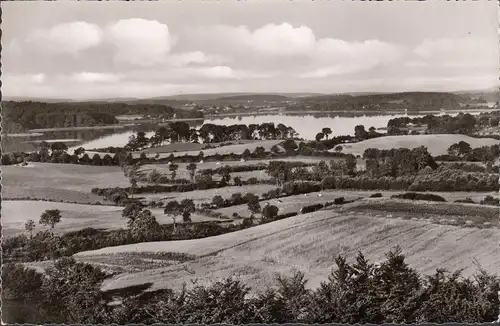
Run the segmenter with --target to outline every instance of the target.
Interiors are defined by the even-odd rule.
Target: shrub
[[[392,195],[391,198],[400,199],[418,200],[431,201],[446,202],[446,201],[443,197],[433,194],[425,194],[409,192],[407,193],[395,195]]]
[[[375,193],[371,195],[370,194],[370,198],[379,198],[383,196],[382,193]]]

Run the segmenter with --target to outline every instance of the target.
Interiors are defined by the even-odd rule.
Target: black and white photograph
[[[498,1],[403,1],[282,0],[70,1],[2,1],[1,42],[1,242],[1,319],[3,324],[286,324],[485,323],[500,322],[500,9]]]

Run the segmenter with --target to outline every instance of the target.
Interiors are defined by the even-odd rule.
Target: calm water
[[[370,127],[380,128],[386,127],[389,120],[394,118],[406,116],[404,114],[394,115],[367,115],[353,114],[337,116],[324,114],[320,115],[269,115],[234,117],[219,118],[211,120],[207,119],[203,122],[219,125],[244,124],[260,124],[266,122],[282,123],[295,129],[300,138],[310,140],[314,139],[316,135],[322,128],[329,127],[333,131],[331,136],[346,135],[353,135],[355,126],[360,125],[364,125],[367,131]],[[67,144],[72,150],[80,146],[87,149],[110,147],[121,147],[127,144],[129,137],[137,132],[139,128],[145,131],[154,129],[146,126],[136,126],[131,128],[116,130],[100,130],[78,131],[49,132],[33,137],[3,137],[3,145],[5,151],[28,151],[36,149],[36,144],[29,141],[35,141],[55,139],[81,139],[79,143],[71,142]],[[146,132],[147,137],[151,137],[155,131]],[[407,115],[411,117],[423,116],[421,115]],[[202,125],[198,122],[197,129]],[[476,115],[479,112],[469,112]],[[456,112],[449,115],[456,115]]]

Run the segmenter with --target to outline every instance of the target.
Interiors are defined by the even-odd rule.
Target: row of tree
[[[276,127],[274,123],[251,124],[247,126],[243,124],[227,125],[217,125],[209,123],[205,124],[197,130],[191,127],[185,122],[170,122],[167,127],[163,126],[157,129],[152,137],[148,138],[142,131],[130,137],[125,149],[133,151],[140,150],[149,147],[156,147],[164,144],[165,141],[173,142],[186,142],[199,143],[200,139],[204,143],[216,143],[239,140],[256,140],[287,139],[296,137],[297,134],[295,130],[280,123]]]

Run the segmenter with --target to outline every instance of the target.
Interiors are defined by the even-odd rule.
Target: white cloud
[[[64,23],[54,26],[49,29],[43,29],[35,31],[29,34],[26,39],[26,43],[46,52],[59,53],[65,53],[76,54],[84,50],[100,45],[102,41],[102,31],[100,27],[96,25],[83,22],[73,22],[69,23]]]
[[[254,31],[251,35],[250,41],[252,46],[258,51],[262,53],[274,55],[289,55],[304,54],[314,49],[316,41],[313,31],[309,28],[305,26],[302,26],[295,28],[291,25],[287,23],[280,24],[282,25],[268,24]]]
[[[8,85],[29,84],[41,84],[45,82],[46,80],[46,75],[43,73],[40,73],[36,74],[4,74],[2,77],[3,81],[3,85]]]
[[[318,40],[314,50],[310,53],[313,64],[316,68],[300,75],[303,78],[323,78],[331,76],[348,74],[371,69],[381,64],[393,63],[402,57],[404,50],[395,45],[377,40],[369,40],[362,42],[349,42],[337,39],[326,38]]]
[[[30,76],[31,81],[34,83],[39,84],[43,83],[46,79],[46,75],[43,73],[38,73],[40,74],[35,74]]]
[[[117,52],[116,57],[117,61],[142,66],[151,66],[164,61],[175,43],[175,39],[170,33],[168,26],[157,21],[148,20],[136,18],[120,20],[106,28],[106,37],[116,48]]]
[[[89,83],[109,83],[116,82],[120,81],[122,77],[119,75],[108,73],[85,72],[79,72],[81,73],[76,73],[72,75],[71,74],[70,80],[78,82]]]
[[[467,38],[449,39],[426,39],[414,49],[414,53],[429,64],[452,67],[496,67],[500,66],[499,56],[500,50],[498,40],[484,38],[466,37]]]
[[[220,64],[228,60],[220,55],[208,55],[203,52],[199,51],[191,51],[193,52],[173,53],[166,57],[166,65],[171,66],[180,67],[189,65],[194,64],[198,65],[203,64]]]
[[[243,52],[250,50],[262,55],[281,56],[297,55],[304,54],[313,49],[316,40],[313,31],[309,28],[305,26],[294,27],[286,22],[281,24],[267,24],[253,31],[245,26],[237,26],[219,25],[208,27],[198,30],[196,34],[202,42],[208,42],[219,47],[226,48],[230,48],[234,51]]]

